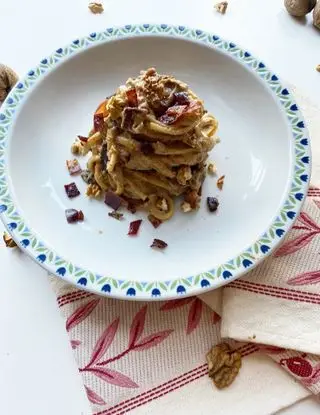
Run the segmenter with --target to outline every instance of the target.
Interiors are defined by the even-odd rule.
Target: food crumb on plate
[[[141,225],[142,221],[143,220],[137,220],[130,223],[129,228],[128,235],[133,236],[137,235]]]
[[[91,198],[95,198],[98,199],[101,197],[102,193],[102,191],[99,185],[95,183],[90,183],[87,188],[86,193],[87,196]]]
[[[68,170],[70,174],[70,175],[74,175],[81,172],[82,170],[79,163],[77,159],[72,159],[74,160],[66,160],[66,165]]]
[[[151,214],[149,214],[148,217],[148,219],[155,229],[159,227],[161,225],[162,221]]]
[[[225,175],[224,175],[220,177],[219,178],[217,181],[217,186],[219,190],[222,190],[224,185],[224,183]]]
[[[114,210],[114,211],[108,213],[108,217],[109,216],[117,220],[122,220],[124,215],[123,214],[118,212]]]
[[[152,248],[165,249],[168,245],[167,243],[162,240],[158,239],[154,239],[150,247]]]
[[[79,221],[83,221],[84,219],[84,215],[82,211],[81,210],[71,209],[66,209],[65,211],[65,215],[68,223],[75,223]]]
[[[215,197],[207,197],[207,205],[210,212],[214,212],[217,211],[219,204],[219,202],[217,198]]]
[[[64,185],[65,190],[68,197],[71,198],[78,197],[76,196],[80,195],[80,192],[75,183],[76,182],[72,182],[72,183]]]
[[[216,167],[215,163],[211,162],[209,162],[207,168],[208,173],[211,175],[216,175],[217,171],[217,167]]]

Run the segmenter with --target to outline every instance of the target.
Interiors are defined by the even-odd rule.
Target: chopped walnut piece
[[[101,189],[98,184],[93,183],[95,184],[89,184],[86,191],[86,195],[91,198],[99,198],[101,195],[102,194]]]
[[[4,232],[3,235],[3,239],[6,246],[6,247],[10,248],[14,248],[18,246],[17,245],[13,239],[8,233]]]
[[[189,203],[192,209],[194,210],[199,208],[200,198],[200,197],[196,190],[192,190],[187,193],[184,195],[185,202]]]
[[[177,179],[178,183],[184,186],[184,184],[185,186],[190,179],[191,181],[192,175],[191,166],[181,166],[178,171],[177,175]]]
[[[103,13],[104,9],[102,3],[94,2],[90,2],[92,3],[89,3],[88,7],[93,14],[99,14]]]
[[[224,183],[225,175],[221,176],[217,181],[217,186],[219,190],[222,190],[223,188]]]
[[[208,353],[206,357],[208,365],[209,376],[213,381],[217,388],[221,389],[227,387],[232,383],[239,372],[241,365],[241,354],[236,351],[231,351],[230,346],[226,343],[221,343],[221,344],[214,346]]]
[[[210,162],[209,161],[207,168],[208,173],[211,175],[215,175],[217,172],[217,168],[215,164],[216,163]]]
[[[166,212],[169,210],[168,204],[165,198],[163,198],[159,200],[156,205],[159,210]]]
[[[225,14],[228,6],[228,2],[226,1],[222,1],[224,2],[220,2],[216,4],[215,3],[215,8],[217,11],[218,12],[222,14]]]
[[[192,209],[190,203],[186,202],[182,202],[181,206],[181,210],[185,213],[192,211]]]
[[[80,141],[75,141],[71,146],[71,150],[72,154],[77,155],[82,155],[83,153],[83,147]]]

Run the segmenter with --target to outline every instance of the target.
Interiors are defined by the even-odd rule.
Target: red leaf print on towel
[[[91,313],[96,307],[100,301],[100,299],[95,299],[90,301],[84,305],[75,310],[69,318],[67,319],[66,324],[66,330],[69,331],[78,324],[88,317]]]
[[[313,231],[306,234],[303,234],[289,241],[284,243],[276,252],[274,256],[277,257],[288,255],[293,253],[301,249],[309,243],[318,232],[314,231]]]
[[[127,376],[117,371],[111,369],[98,367],[94,367],[86,370],[93,373],[99,378],[110,384],[112,384],[120,387],[129,388],[138,388],[139,386]]]
[[[76,349],[81,343],[81,341],[77,340],[72,340],[70,341],[72,349]]]
[[[316,222],[305,212],[302,212],[299,217],[298,220],[298,221],[310,229],[315,231],[320,232],[320,228]]]
[[[312,271],[301,274],[288,280],[287,283],[290,285],[298,286],[303,285],[310,285],[320,283],[320,270],[316,270],[318,271]]]
[[[167,311],[182,307],[183,306],[190,303],[190,302],[194,300],[195,297],[188,297],[188,298],[173,300],[168,301],[163,305],[160,308],[161,311]]]
[[[217,313],[214,311],[212,313],[212,320],[213,324],[217,324],[221,319],[221,316]]]
[[[91,403],[98,405],[105,405],[106,403],[101,397],[88,387],[89,386],[84,385],[85,387],[86,393],[88,398]]]
[[[137,352],[149,349],[156,346],[166,339],[174,330],[168,330],[162,331],[148,335],[142,339],[141,338],[144,328],[147,309],[147,305],[139,310],[133,319],[130,327],[129,336],[129,343],[127,348],[121,352],[103,361],[99,361],[111,345],[118,329],[120,320],[119,318],[115,319],[107,328],[99,338],[92,352],[91,358],[88,364],[84,367],[79,369],[80,372],[84,372],[91,373],[97,377],[110,384],[121,387],[130,388],[139,388],[138,384],[127,376],[113,369],[106,368],[106,366],[121,359],[128,354],[135,351]]]
[[[192,304],[189,311],[188,318],[188,323],[186,333],[189,334],[197,327],[200,321],[202,312],[202,302],[200,299],[196,298]]]
[[[147,305],[145,305],[136,315],[133,320],[131,325],[129,337],[129,348],[131,348],[139,338],[140,338],[144,328],[146,313],[147,309]]]
[[[320,209],[320,200],[316,199],[313,199],[314,202],[319,209]]]
[[[107,350],[109,348],[113,341],[119,325],[119,318],[117,318],[110,324],[102,334],[96,343],[91,356],[91,359],[87,366],[88,367],[99,360]]]
[[[274,256],[277,257],[284,256],[295,252],[301,249],[308,244],[312,240],[314,236],[320,233],[320,228],[317,224],[306,212],[302,212],[297,219],[297,223],[301,223],[293,226],[293,229],[299,230],[303,230],[308,231],[293,239],[286,242],[276,251]]]
[[[166,330],[147,336],[138,343],[133,346],[133,350],[138,351],[146,350],[159,344],[169,336],[173,331],[174,330]]]
[[[188,335],[194,331],[197,327],[201,319],[202,311],[202,301],[196,297],[190,297],[183,299],[175,300],[171,300],[165,303],[160,309],[162,311],[169,311],[178,308],[182,307],[187,304],[192,303],[189,312],[188,316],[188,320],[186,330],[186,334]]]

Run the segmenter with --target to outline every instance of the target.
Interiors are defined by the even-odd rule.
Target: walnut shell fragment
[[[241,354],[236,351],[232,351],[227,343],[222,343],[212,347],[212,349],[208,352],[206,357],[208,365],[209,376],[213,381],[216,387],[220,389],[224,388],[230,385],[234,380],[238,374],[241,366]]]

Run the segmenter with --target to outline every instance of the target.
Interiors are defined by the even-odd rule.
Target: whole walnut
[[[320,2],[319,0],[315,7],[313,13],[313,24],[316,28],[320,30]]]
[[[317,0],[284,0],[284,4],[289,14],[296,17],[300,17],[304,16],[312,11],[316,4]]]

